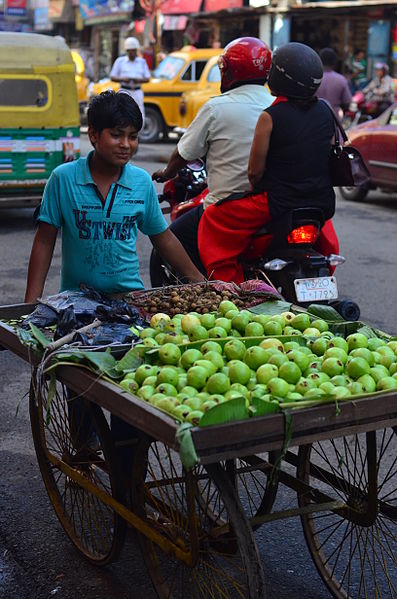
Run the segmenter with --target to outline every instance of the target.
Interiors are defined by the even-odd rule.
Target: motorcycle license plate
[[[302,279],[296,279],[294,283],[297,300],[299,302],[306,302],[328,300],[333,299],[337,299],[338,293],[336,279],[333,275],[329,277],[322,277]]]

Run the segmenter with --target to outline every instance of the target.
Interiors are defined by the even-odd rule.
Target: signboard
[[[31,31],[31,27],[28,23],[24,23],[16,19],[12,19],[12,20],[5,16],[3,12],[0,12],[0,31],[16,32],[20,32],[22,31],[27,32]]]
[[[52,29],[52,23],[49,22],[49,0],[36,0],[34,7],[34,31],[47,31]]]
[[[79,0],[80,11],[83,21],[87,24],[101,23],[122,20],[126,18],[131,18],[135,3],[134,0]]]
[[[8,16],[21,17],[25,17],[27,12],[27,0],[5,0],[5,15]]]
[[[48,31],[52,29],[52,23],[49,21],[48,8],[35,8],[34,11],[34,31]]]
[[[162,14],[166,15],[171,14],[187,14],[195,12],[199,12],[202,0],[164,0],[159,3],[160,9]]]
[[[243,6],[243,0],[205,0],[205,12],[213,12],[225,9],[238,8]]]

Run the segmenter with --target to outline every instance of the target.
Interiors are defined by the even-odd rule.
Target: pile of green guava
[[[240,310],[229,300],[221,302],[217,313],[198,314],[192,312],[171,317],[161,313],[152,316],[149,327],[141,331],[143,353],[146,362],[127,374],[119,384],[124,389],[181,421],[199,424],[204,415],[218,406],[236,398],[244,398],[247,417],[251,415],[250,409],[260,400],[270,405],[269,413],[285,407],[297,408],[311,405],[317,400],[342,400],[380,391],[397,390],[397,341],[367,336],[359,331],[344,337],[331,332],[325,320],[311,317],[307,312],[283,312],[279,314],[255,314],[247,310]]]

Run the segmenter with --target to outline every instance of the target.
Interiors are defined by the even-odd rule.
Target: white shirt
[[[264,86],[255,84],[247,84],[212,98],[203,105],[190,125],[178,143],[178,153],[186,160],[192,160],[206,155],[209,193],[205,200],[205,207],[234,193],[242,193],[250,191],[250,185],[248,179],[248,162],[255,129],[259,117],[262,111],[272,104],[275,99]]]
[[[136,78],[140,79],[143,78],[150,78],[150,72],[147,63],[145,59],[137,56],[133,61],[129,60],[128,56],[122,56],[117,58],[113,65],[110,73],[110,77],[116,77],[133,79]]]

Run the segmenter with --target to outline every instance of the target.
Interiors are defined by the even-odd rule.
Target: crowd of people
[[[393,101],[396,93],[393,80],[389,73],[389,66],[383,62],[376,62],[371,68],[375,75],[371,78],[364,50],[357,48],[353,52],[349,47],[345,48],[345,61],[340,61],[335,49],[326,47],[320,50],[319,55],[323,65],[323,78],[316,95],[327,100],[337,114],[341,119],[349,106],[353,96],[358,91],[362,92],[362,103],[366,102],[370,104],[371,116],[377,116]],[[125,54],[116,59],[111,68],[110,75],[111,80],[120,83],[121,88],[131,95],[138,104],[142,113],[143,119],[145,118],[144,97],[141,85],[150,80],[150,72],[146,61],[141,54],[140,42],[134,37],[128,37],[124,43]],[[341,66],[339,71],[337,65]]]
[[[368,79],[368,68],[363,49],[358,49],[353,53],[348,53],[344,65],[344,74],[337,72],[336,67],[338,58],[336,52],[331,48],[323,48],[319,53],[323,64],[324,74],[322,82],[317,92],[318,97],[324,98],[330,103],[336,114],[342,117],[351,102],[353,94],[360,91],[361,103],[369,110],[372,117],[379,116],[394,100],[396,92],[393,80],[389,73],[389,66],[383,62],[375,62],[374,67],[374,76]]]

